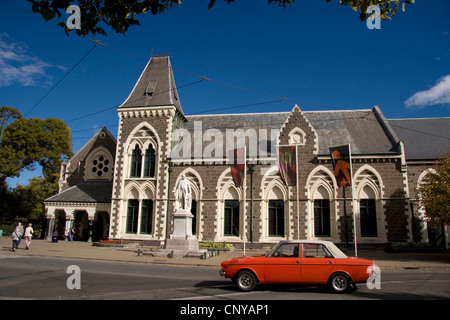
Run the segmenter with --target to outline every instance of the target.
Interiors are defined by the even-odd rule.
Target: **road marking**
[[[254,291],[250,292],[242,292],[230,293],[213,295],[203,296],[188,297],[180,298],[168,299],[171,300],[194,300],[209,299],[217,297],[224,297],[236,295],[240,295],[251,294],[260,293],[263,291]]]
[[[0,255],[0,260],[2,259],[17,258],[23,258],[24,256],[8,255]]]

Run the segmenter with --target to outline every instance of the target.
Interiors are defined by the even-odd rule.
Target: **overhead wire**
[[[65,73],[63,77],[50,88],[33,106],[25,115],[25,117],[29,115],[48,95],[68,76],[88,55],[97,47],[97,44],[95,44],[79,61],[71,68]]]
[[[67,123],[73,122],[88,117],[101,113],[114,109],[116,109],[120,107],[120,105],[114,105],[116,106],[106,108],[89,114],[84,115],[68,120],[64,121]],[[194,82],[190,83],[161,92],[154,94],[153,93],[153,97],[158,95],[161,94],[168,93],[168,92],[184,88],[202,82],[202,80],[199,80]],[[147,97],[143,97],[133,100],[129,101],[129,103],[132,103],[140,101],[147,99]]]
[[[330,105],[307,102],[295,99],[283,98],[263,92],[228,83],[197,75],[178,68],[172,67],[173,71],[174,70],[199,79],[200,80],[177,88],[178,89],[206,81],[238,90],[244,91],[276,99],[277,100],[240,105],[213,109],[197,112],[194,114],[203,114],[252,106],[269,104],[286,101],[293,102],[303,105],[308,105],[337,110],[342,109],[342,107],[330,106]],[[25,115],[26,116],[30,113],[56,88],[81,62],[99,45],[103,46],[112,50],[146,61],[149,59],[124,50],[119,49],[90,38],[82,38],[95,43],[94,45],[76,64],[39,100],[33,106]],[[72,122],[104,112],[117,108],[119,106],[114,106],[88,114],[66,121],[66,123]],[[450,139],[449,137],[442,136],[420,130],[413,129],[391,124],[391,126],[397,127],[406,130],[414,131],[414,132],[446,139]],[[35,15],[29,11],[7,0],[0,0],[28,14]],[[146,98],[142,98],[132,102],[135,102]],[[50,21],[53,25],[57,25],[57,24]],[[372,120],[374,119],[364,118],[368,120]],[[187,114],[188,115],[192,115],[195,113]]]

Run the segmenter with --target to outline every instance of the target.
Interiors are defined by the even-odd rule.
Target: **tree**
[[[12,107],[8,107],[4,106],[0,108],[0,148],[1,148],[3,137],[4,132],[6,128],[9,124],[17,119],[20,119],[22,116],[20,112],[16,109]]]
[[[436,162],[434,169],[429,171],[425,176],[421,184],[418,188],[418,193],[421,200],[421,205],[426,208],[426,216],[431,220],[431,224],[438,226],[450,225],[450,156],[448,156],[443,160]]]
[[[3,140],[0,150],[0,217],[3,223],[10,223],[17,216],[36,223],[42,219],[44,212],[43,201],[50,196],[57,193],[60,167],[61,161],[68,159],[72,155],[71,134],[69,128],[62,120],[52,118],[44,119],[30,119],[22,118],[16,109],[4,107],[0,109],[0,114],[9,124],[4,131]],[[25,170],[32,170],[38,165],[42,166],[42,176],[31,179],[27,186],[16,186],[13,190],[6,185],[6,178],[19,176]]]
[[[80,9],[80,29],[74,29],[77,35],[82,36],[94,35],[98,33],[106,36],[106,31],[98,25],[102,22],[108,26],[116,33],[126,33],[129,27],[140,24],[136,16],[146,14],[148,11],[154,15],[160,14],[173,7],[182,5],[181,0],[117,0],[113,1],[95,0],[27,0],[32,3],[32,12],[41,14],[45,21],[53,20],[56,16],[59,20],[70,5],[77,5]],[[356,11],[360,10],[360,20],[364,21],[368,15],[367,8],[371,5],[376,5],[380,7],[381,11],[381,18],[386,19],[394,16],[401,4],[404,10],[406,4],[414,3],[414,0],[339,0],[341,5],[350,6]],[[267,0],[268,4],[276,5],[286,8],[287,5],[292,5],[296,0]],[[65,15],[63,21],[58,23],[65,31],[69,36],[69,29],[66,24],[66,19],[67,15]],[[208,0],[208,8],[211,9],[217,0]],[[236,0],[223,0],[229,3],[234,3]],[[329,2],[334,0],[325,0]]]
[[[415,2],[415,0],[339,0],[342,6],[350,6],[354,11],[359,12],[359,17],[361,22],[365,21],[373,12],[366,12],[370,6],[378,6],[380,9],[380,18],[384,20],[393,18],[401,5],[404,13],[407,4],[411,4]],[[326,0],[330,2],[335,0]]]
[[[65,123],[61,120],[53,118],[43,119],[33,118],[35,119],[18,118],[5,129],[2,146],[0,150],[0,184],[4,183],[6,178],[19,176],[23,170],[34,170],[38,163],[42,168],[42,172],[45,178],[52,182],[57,181],[60,167],[61,161],[69,158],[72,154],[71,135],[70,130]]]
[[[18,216],[26,219],[36,225],[43,221],[45,209],[43,201],[53,195],[58,193],[58,184],[40,176],[29,179],[29,184],[25,186],[19,185],[11,192],[10,202],[13,206],[9,212],[9,221],[15,217]]]

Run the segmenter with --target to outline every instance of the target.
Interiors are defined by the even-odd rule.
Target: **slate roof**
[[[397,146],[398,140],[394,132],[383,121],[384,118],[378,108],[372,109],[340,111],[304,111],[302,112],[316,131],[319,139],[319,155],[329,155],[329,147],[351,143],[352,147],[352,153],[356,155],[397,154],[399,153]],[[278,112],[276,113],[221,114],[217,115],[210,115],[186,116],[188,121],[184,127],[193,135],[195,122],[201,122],[201,128],[203,132],[209,129],[217,129],[222,132],[224,138],[227,129],[235,130],[240,129],[246,130],[252,128],[258,131],[258,129],[264,129],[268,130],[267,138],[270,138],[270,129],[281,129],[292,112]],[[207,146],[209,142],[203,142],[203,147]],[[262,150],[268,150],[264,147],[261,147]]]
[[[172,67],[168,56],[164,56],[162,57],[152,57],[147,64],[129,96],[119,108],[144,107],[175,106],[180,113],[184,116],[180,103],[173,74]]]
[[[390,128],[385,126],[384,118],[378,108],[373,109],[340,111],[311,111],[303,113],[318,134],[319,140],[319,155],[329,155],[329,148],[350,143],[353,155],[371,155],[398,154],[397,145],[398,141],[395,135]]]
[[[45,202],[67,202],[90,203],[110,203],[112,195],[112,181],[98,180],[93,181],[86,181],[82,182],[63,191],[51,197],[43,201]]]
[[[449,153],[450,153],[450,118],[424,118],[422,119],[392,119],[388,121],[401,140],[405,143],[405,147],[406,160],[436,160]]]
[[[76,167],[78,162],[84,160],[86,156],[91,150],[96,143],[104,133],[104,137],[108,137],[109,140],[113,142],[114,146],[116,145],[116,139],[108,129],[104,126],[84,145],[66,162],[72,164],[73,167],[68,168],[70,172],[71,171],[75,170]],[[115,152],[111,152],[114,159],[115,155]]]

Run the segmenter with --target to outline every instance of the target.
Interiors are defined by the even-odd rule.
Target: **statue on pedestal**
[[[192,200],[191,187],[189,179],[187,178],[185,174],[182,174],[182,179],[178,181],[173,191],[175,192],[176,199],[180,201],[181,203],[181,209],[184,209],[190,211],[192,206]]]

